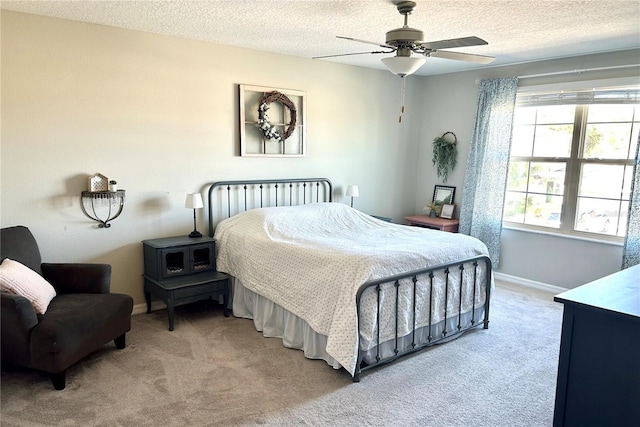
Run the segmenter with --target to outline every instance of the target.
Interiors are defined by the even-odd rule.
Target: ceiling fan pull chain
[[[404,76],[401,76],[401,82],[402,80],[401,87],[401,110],[399,118],[399,123],[402,123],[402,115],[404,114],[405,108],[405,80]]]

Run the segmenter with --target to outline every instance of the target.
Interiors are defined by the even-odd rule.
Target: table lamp
[[[351,198],[351,205],[349,206],[353,207],[353,198],[355,197],[359,197],[359,190],[358,185],[349,185],[346,192],[346,196]]]
[[[197,231],[196,226],[196,209],[200,209],[203,208],[203,201],[200,193],[194,193],[192,194],[187,194],[186,198],[185,207],[189,209],[193,209],[194,230],[190,233],[188,237],[195,238],[202,237],[201,233]]]

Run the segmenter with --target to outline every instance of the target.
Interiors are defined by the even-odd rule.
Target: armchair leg
[[[126,345],[126,333],[123,333],[122,335],[114,339],[114,342],[117,348],[120,349],[124,349]]]
[[[56,390],[62,390],[65,388],[66,384],[66,371],[62,371],[62,372],[55,374],[50,374],[51,381],[53,385]]]

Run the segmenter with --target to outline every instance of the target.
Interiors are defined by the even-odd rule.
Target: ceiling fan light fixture
[[[397,56],[382,58],[383,64],[393,73],[401,77],[405,77],[414,73],[426,62],[426,58],[420,58]]]

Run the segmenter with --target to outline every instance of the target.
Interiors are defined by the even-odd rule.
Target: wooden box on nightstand
[[[414,216],[408,216],[404,217],[404,220],[407,221],[408,225],[414,226],[418,226],[428,228],[444,231],[456,233],[458,232],[459,221],[456,219],[448,219],[436,217],[430,217],[426,215],[418,215]]]

